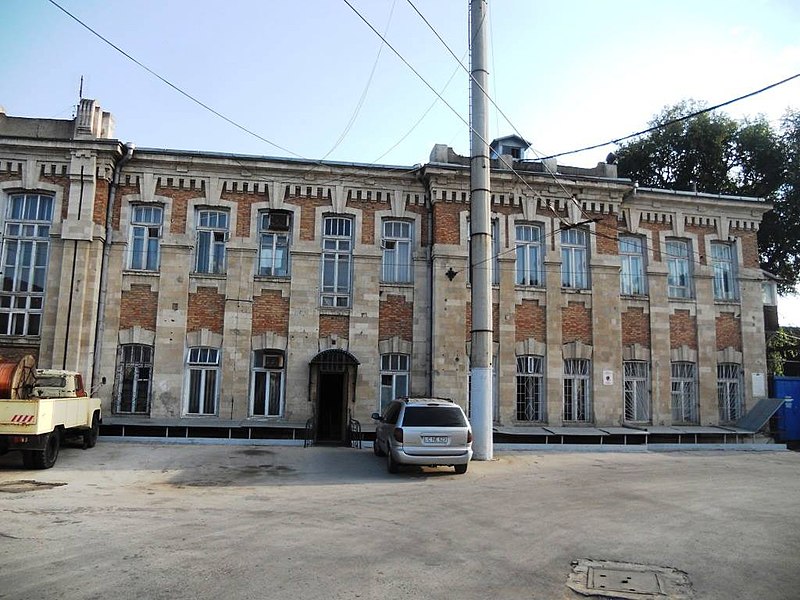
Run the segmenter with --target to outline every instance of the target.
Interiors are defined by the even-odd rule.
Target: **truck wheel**
[[[96,445],[99,433],[100,426],[98,414],[96,411],[92,416],[91,428],[83,433],[84,448],[92,448]]]
[[[27,456],[31,467],[37,469],[47,469],[52,467],[55,463],[58,457],[60,446],[60,433],[57,429],[47,434],[44,450],[38,451],[29,451]]]

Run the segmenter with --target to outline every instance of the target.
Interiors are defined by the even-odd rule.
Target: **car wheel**
[[[392,456],[391,449],[389,449],[387,453],[387,469],[389,473],[394,474],[399,473],[399,467],[398,463],[394,460]]]
[[[467,472],[468,467],[468,463],[463,464],[455,465],[454,466],[456,475],[457,474],[463,474]]]
[[[99,434],[100,425],[99,420],[98,413],[95,412],[92,418],[91,428],[83,434],[83,438],[84,448],[92,448],[96,445]]]
[[[60,446],[60,433],[57,429],[48,434],[44,449],[40,451],[30,451],[29,458],[32,467],[36,469],[44,469],[51,468],[55,463],[58,457]]]
[[[373,451],[375,455],[376,456],[381,457],[386,456],[384,452],[380,447],[378,438],[376,436],[376,438],[373,445]]]

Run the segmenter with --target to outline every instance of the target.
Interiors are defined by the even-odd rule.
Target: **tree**
[[[765,215],[758,236],[762,267],[783,279],[779,287],[781,293],[791,293],[800,278],[800,112],[787,112],[777,132],[764,117],[749,118],[737,121],[720,112],[706,112],[687,119],[675,121],[704,108],[703,104],[689,99],[674,106],[666,108],[650,122],[650,126],[659,128],[621,147],[618,153],[620,174],[648,187],[759,197],[773,203],[774,208]]]

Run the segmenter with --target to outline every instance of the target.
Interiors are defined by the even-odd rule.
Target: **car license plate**
[[[448,436],[422,436],[422,441],[427,444],[446,445],[449,440]]]

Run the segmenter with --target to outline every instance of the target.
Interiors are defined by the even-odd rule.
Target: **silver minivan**
[[[446,398],[421,398],[400,398],[391,402],[385,409],[383,414],[373,413],[372,418],[377,421],[376,434],[373,450],[377,456],[386,456],[388,472],[397,473],[399,465],[444,466],[454,466],[457,474],[465,473],[472,456],[472,429],[461,407]]]

